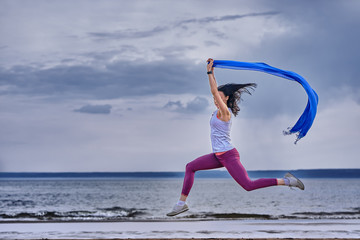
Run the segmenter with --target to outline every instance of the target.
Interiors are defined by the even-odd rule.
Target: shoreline
[[[87,223],[91,224],[96,223],[142,223],[163,223],[202,222],[241,222],[245,223],[252,222],[267,223],[265,222],[277,223],[284,223],[296,222],[300,224],[305,222],[312,222],[315,224],[346,224],[346,222],[359,222],[360,224],[360,219],[344,218],[327,218],[322,219],[310,218],[299,218],[267,219],[262,219],[244,218],[240,219],[236,218],[231,219],[221,218],[216,219],[216,218],[211,219],[207,218],[197,218],[193,219],[189,218],[170,218],[168,219],[135,219],[99,220],[73,220],[75,219],[67,220],[18,220],[0,221],[0,225],[11,224],[58,224]],[[359,231],[360,234],[360,228]]]

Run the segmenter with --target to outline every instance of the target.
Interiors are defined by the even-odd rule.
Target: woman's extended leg
[[[248,175],[247,172],[243,166],[240,161],[240,157],[238,152],[235,148],[221,155],[218,155],[217,157],[237,183],[242,186],[245,190],[250,191],[257,189],[262,188],[278,185],[283,185],[283,181],[278,183],[278,179],[272,178],[264,178],[255,180],[251,180]]]
[[[174,216],[184,212],[188,210],[189,209],[186,203],[185,202],[188,195],[192,187],[194,180],[194,176],[196,171],[203,170],[218,168],[223,167],[223,166],[216,157],[214,153],[210,154],[208,154],[200,157],[187,164],[185,174],[182,191],[181,193],[180,200],[176,203],[171,212],[168,213],[167,216]]]
[[[216,157],[214,153],[212,153],[200,157],[190,162],[186,165],[186,169],[185,174],[181,196],[180,200],[185,201],[190,191],[194,181],[194,176],[196,171],[212,169],[224,167]]]

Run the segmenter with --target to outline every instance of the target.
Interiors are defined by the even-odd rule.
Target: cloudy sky
[[[90,1],[36,1],[0,0],[0,171],[183,171],[186,163],[201,155],[211,152],[209,120],[214,107],[208,84],[205,61],[209,57],[216,59],[261,62],[302,75],[318,93],[320,99],[316,119],[306,137],[294,145],[295,135],[283,136],[282,130],[293,126],[308,102],[306,94],[300,84],[259,72],[215,69],[218,84],[233,82],[256,82],[258,87],[251,96],[243,96],[240,114],[233,120],[232,139],[240,153],[243,164],[249,170],[329,168],[360,168],[359,128],[360,116],[359,46],[360,1],[258,1],[189,1]]]

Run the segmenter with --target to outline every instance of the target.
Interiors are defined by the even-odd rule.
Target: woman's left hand
[[[208,73],[209,71],[213,71],[214,70],[213,63],[214,60],[211,58],[210,57],[207,61],[208,65],[207,63],[207,69]]]

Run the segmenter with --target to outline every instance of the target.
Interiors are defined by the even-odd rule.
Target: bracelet
[[[213,72],[212,71],[208,71],[207,74],[212,74]]]

